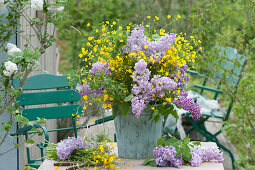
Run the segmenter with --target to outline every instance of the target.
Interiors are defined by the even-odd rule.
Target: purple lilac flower
[[[79,92],[82,96],[88,95],[87,96],[89,95],[102,96],[104,95],[103,90],[104,90],[103,87],[98,88],[97,90],[95,89],[90,88],[88,83],[83,83],[81,91],[80,89]]]
[[[101,62],[97,61],[97,62],[92,64],[92,67],[89,71],[89,73],[94,74],[98,73],[100,74],[105,73],[109,73],[109,63],[105,62]]]
[[[170,48],[172,43],[175,41],[176,37],[174,34],[166,34],[166,35],[161,37],[159,40],[155,41],[151,41],[149,42],[147,37],[144,34],[144,27],[141,25],[139,25],[132,30],[131,35],[127,37],[127,43],[128,45],[123,48],[123,51],[126,52],[132,52],[143,51],[149,61],[151,55],[157,63],[162,57],[166,55],[165,51],[169,49]],[[143,47],[148,44],[148,48]]]
[[[177,153],[174,147],[172,146],[168,146],[162,147],[164,146],[160,145],[153,150],[153,155],[155,158],[155,159],[157,166],[161,166],[163,167],[167,166],[171,166],[179,168],[182,166],[183,162],[182,156],[176,157],[176,153]]]
[[[181,155],[178,157],[176,157],[176,153],[177,153],[174,147],[172,146],[168,146],[162,147],[164,146],[160,145],[153,150],[153,155],[155,158],[155,159],[157,166],[161,166],[164,167],[169,166],[179,168],[182,166],[184,162]],[[208,147],[202,150],[200,146],[194,146],[194,147],[191,152],[191,159],[189,162],[190,165],[196,167],[200,166],[202,163],[203,162],[207,162],[211,160],[216,160],[220,163],[221,163],[225,160],[223,158],[223,154],[218,148],[214,148]]]
[[[189,164],[192,166],[197,167],[201,165],[203,161],[203,154],[202,150],[200,146],[194,146],[193,150],[191,152],[192,159],[189,161]]]
[[[220,163],[222,163],[224,161],[223,154],[218,148],[216,148],[208,147],[204,149],[203,154],[203,162],[207,162],[211,160],[216,160]]]
[[[179,94],[177,101],[176,99],[175,104],[175,105],[180,106],[185,110],[190,112],[191,113],[191,117],[195,120],[199,120],[199,118],[200,118],[202,114],[201,113],[201,109],[198,103],[195,103],[193,99],[192,98],[188,98],[188,93],[183,91]]]
[[[179,75],[177,74],[176,78],[178,78],[178,88],[180,88],[180,91],[184,91],[184,87],[187,86],[188,82],[190,78],[190,76],[186,74],[185,74],[187,70],[187,68],[188,68],[186,64],[185,65],[179,68],[180,75],[179,73]]]
[[[164,96],[163,90],[166,90],[175,89],[177,85],[177,83],[173,80],[168,77],[154,76],[150,81],[149,78],[151,72],[147,69],[147,63],[142,59],[140,60],[135,65],[135,70],[132,75],[133,81],[137,83],[138,84],[133,84],[132,93],[136,96],[131,100],[132,106],[132,111],[136,116],[140,116],[141,112],[145,109],[150,101],[154,101],[154,96],[160,96],[162,93]]]
[[[142,59],[140,61],[136,63],[134,68],[136,71],[136,73],[141,75],[145,73],[143,72],[145,72],[147,67],[147,63]]]
[[[83,137],[78,136],[77,138],[72,137],[68,137],[70,138],[64,140],[59,143],[57,149],[56,147],[58,157],[62,160],[63,160],[69,157],[74,150],[78,148],[89,147],[93,145],[88,142],[84,142],[82,138]]]

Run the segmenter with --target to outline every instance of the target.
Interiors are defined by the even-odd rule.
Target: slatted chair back
[[[45,143],[41,143],[37,144],[41,152],[41,159],[31,159],[30,154],[30,149],[26,147],[28,163],[27,166],[35,167],[38,168],[41,163],[37,163],[38,161],[43,162],[44,160],[44,148],[47,147],[49,139],[48,132],[52,132],[57,131],[74,129],[75,137],[77,137],[76,116],[81,114],[82,110],[80,104],[75,104],[73,103],[80,100],[80,95],[77,90],[69,88],[68,80],[66,76],[60,76],[49,74],[39,74],[27,78],[24,84],[21,88],[22,92],[20,96],[16,98],[19,105],[23,107],[22,114],[25,117],[30,121],[38,120],[37,118],[53,119],[64,118],[72,118],[73,128],[67,128],[47,130],[45,127],[35,124],[32,126],[26,126],[22,128],[17,129],[15,133],[10,135],[25,135],[25,139],[28,140],[29,138],[28,134],[32,134],[27,132],[33,128],[41,128],[45,136]],[[17,88],[22,80],[18,79],[14,79],[12,83],[13,87]],[[45,106],[45,104],[53,104],[56,103],[56,106]],[[25,106],[34,106],[29,108]],[[40,107],[41,104],[44,107]]]
[[[38,75],[32,76],[26,79],[25,83],[22,87],[23,93],[16,99],[19,105],[24,107],[23,112],[22,110],[22,115],[29,119],[31,121],[37,120],[37,117],[41,118],[50,119],[66,118],[70,117],[73,118],[73,123],[75,131],[75,136],[77,137],[76,123],[75,119],[75,115],[81,114],[82,110],[80,104],[74,104],[72,103],[80,100],[80,95],[77,90],[69,88],[68,80],[66,76],[60,76],[49,74],[40,74]],[[55,103],[59,104],[56,106],[45,107],[41,107],[25,108],[25,106],[48,104],[52,104]],[[15,79],[13,82],[13,86],[17,88],[21,80]],[[45,91],[51,89],[55,89],[57,90]],[[31,90],[36,90],[36,92],[31,92]]]
[[[222,59],[220,61],[216,61],[216,63],[221,65],[221,69],[220,70],[216,70],[217,73],[213,73],[212,78],[210,79],[218,81],[217,88],[218,89],[214,91],[215,93],[213,99],[216,100],[219,94],[222,93],[219,89],[221,88],[222,84],[227,83],[228,87],[232,89],[233,89],[233,91],[234,95],[237,91],[239,83],[240,82],[242,73],[247,62],[247,58],[242,55],[237,53],[236,49],[229,47],[223,48],[225,47],[216,46],[215,50],[217,51],[219,55]],[[234,100],[231,96],[230,102],[228,106],[227,112],[226,112],[224,120],[228,120],[233,104]],[[206,86],[206,85],[208,81],[208,77],[205,77],[202,86]],[[205,89],[202,87],[200,93],[202,96]],[[199,87],[199,85],[194,85],[194,87]],[[222,80],[226,81],[224,82],[220,81]]]

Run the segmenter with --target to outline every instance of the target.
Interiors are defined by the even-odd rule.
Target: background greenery
[[[243,77],[239,85],[238,93],[234,96],[236,100],[231,115],[230,121],[226,123],[225,130],[230,140],[237,148],[240,160],[238,162],[241,166],[250,169],[255,168],[255,115],[254,111],[255,101],[255,78],[254,73],[255,69],[254,65],[255,43],[255,0],[249,0],[177,0],[85,0],[69,0],[64,13],[63,21],[58,23],[58,35],[61,41],[57,42],[61,49],[61,56],[59,73],[70,73],[74,68],[79,68],[81,61],[78,56],[84,43],[92,27],[86,27],[89,22],[93,27],[104,21],[110,21],[118,18],[123,23],[142,23],[147,16],[156,16],[160,17],[157,27],[165,25],[168,21],[166,16],[171,15],[174,20],[179,13],[181,16],[181,20],[177,22],[172,22],[165,30],[177,33],[184,32],[188,35],[193,35],[202,41],[203,51],[201,59],[196,62],[197,66],[197,70],[204,71],[209,74],[220,69],[221,65],[214,64],[211,68],[209,64],[220,58],[213,53],[213,46],[218,45],[225,47],[229,46],[237,49],[238,52],[246,56],[248,60]],[[231,96],[232,92],[225,83],[222,89]],[[222,105],[228,102],[229,98],[222,97],[221,102]]]

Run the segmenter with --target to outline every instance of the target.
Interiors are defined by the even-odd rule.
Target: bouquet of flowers
[[[166,116],[170,114],[178,118],[175,108],[175,106],[182,108],[190,112],[192,117],[197,120],[201,115],[199,105],[190,98],[187,98],[187,93],[183,90],[189,81],[189,77],[186,72],[190,66],[194,63],[199,50],[202,48],[199,46],[201,42],[190,35],[190,39],[185,39],[185,34],[182,33],[178,34],[168,33],[162,28],[158,30],[151,29],[149,25],[134,25],[130,24],[124,27],[120,25],[115,20],[111,23],[107,21],[100,28],[93,30],[93,35],[89,36],[86,44],[79,56],[84,61],[84,67],[76,73],[76,81],[79,80],[84,85],[80,91],[85,103],[89,96],[96,100],[103,103],[103,108],[108,109],[113,108],[113,116],[115,117],[117,113],[115,107],[118,107],[122,114],[127,114],[131,106],[134,115],[138,117],[143,114],[144,109],[151,109],[151,117],[158,121],[161,115]]]

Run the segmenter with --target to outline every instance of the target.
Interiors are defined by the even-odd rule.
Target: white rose
[[[4,75],[9,77],[13,76],[11,75],[15,73],[18,71],[17,65],[14,63],[10,61],[6,61],[8,62],[5,62],[4,67],[5,65],[5,70],[3,72]]]
[[[4,70],[3,73],[5,76],[10,77],[12,76],[12,73],[6,70]]]
[[[43,10],[43,0],[31,0],[31,8],[37,10]]]
[[[9,50],[13,48],[17,48],[17,46],[16,45],[11,43],[7,43],[6,49],[7,48]],[[2,0],[0,0],[0,1],[1,1]]]
[[[16,57],[20,57],[21,56],[17,56],[17,52],[22,52],[19,48],[15,47],[10,49],[7,51],[7,54],[10,56]]]

